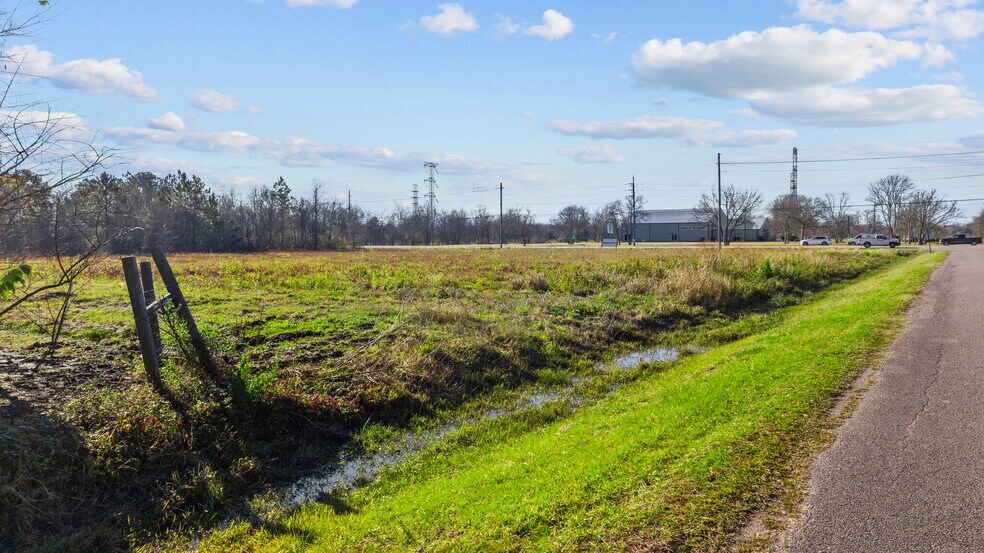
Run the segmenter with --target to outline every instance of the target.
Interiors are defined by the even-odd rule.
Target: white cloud
[[[561,13],[553,9],[547,9],[543,15],[543,24],[530,26],[524,29],[524,34],[543,37],[548,40],[556,40],[565,36],[574,31],[574,27],[573,21]]]
[[[87,129],[84,119],[75,113],[65,112],[33,111],[12,111],[2,110],[0,114],[0,127],[8,129],[17,129],[17,136],[9,138],[31,143],[33,137],[43,134],[51,138],[68,141],[89,142],[95,137],[95,133]],[[31,129],[31,133],[25,132],[25,128]]]
[[[984,149],[984,132],[978,132],[960,138],[958,141],[962,146],[976,150]]]
[[[342,9],[346,9],[351,7],[359,1],[357,0],[286,0],[286,5],[290,7],[310,7],[327,6]]]
[[[603,36],[596,33],[592,33],[591,37],[605,45],[611,44],[613,42],[618,38],[618,32],[610,32]]]
[[[796,137],[797,132],[787,129],[728,131],[717,131],[725,125],[722,121],[703,119],[690,119],[677,117],[648,115],[634,118],[604,121],[585,121],[553,120],[546,123],[551,129],[566,135],[581,136],[598,139],[627,139],[672,138],[680,139],[688,145],[705,146],[749,147],[776,144]],[[620,156],[606,145],[594,148],[561,148],[558,153],[571,157],[583,163],[621,163]],[[611,157],[609,161],[599,161],[607,156]],[[574,155],[581,155],[583,159],[577,159]],[[593,157],[598,161],[586,161]]]
[[[187,127],[181,117],[174,112],[170,111],[163,114],[159,117],[155,118],[151,118],[148,122],[148,126],[154,129],[173,131],[183,131]]]
[[[10,68],[19,72],[19,76],[27,79],[44,78],[61,88],[77,90],[90,94],[119,93],[146,101],[159,99],[156,90],[144,83],[140,72],[129,68],[118,58],[99,60],[89,58],[73,60],[62,64],[53,63],[54,54],[38,49],[34,44],[10,47],[2,55],[8,58],[15,65],[19,64],[19,68]]]
[[[237,100],[233,96],[213,90],[203,89],[198,89],[191,100],[192,105],[205,111],[212,112],[247,112],[256,113],[260,111],[260,108],[253,106],[244,106]]]
[[[203,166],[189,162],[185,160],[179,160],[157,157],[133,156],[121,156],[113,159],[119,164],[114,168],[121,171],[140,172],[149,172],[157,174],[172,174],[179,170],[203,176],[215,173],[214,171]]]
[[[557,153],[563,156],[569,157],[578,163],[587,164],[616,164],[625,162],[625,157],[609,145],[601,145],[599,146],[575,147],[563,147],[558,149]]]
[[[752,147],[773,145],[796,138],[797,132],[787,129],[773,129],[771,130],[749,130],[733,132],[725,132],[713,133],[690,138],[686,141],[692,145],[707,147]]]
[[[261,139],[242,131],[210,132],[178,132],[156,129],[146,129],[127,127],[112,127],[105,130],[106,134],[122,142],[147,142],[177,145],[191,150],[213,152],[217,151],[234,152],[253,150],[257,149],[264,143]]]
[[[500,15],[496,16],[497,21],[494,27],[496,32],[502,35],[511,35],[516,33],[520,30],[521,26],[510,18]]]
[[[652,40],[641,47],[633,57],[632,66],[638,81],[645,86],[685,89],[710,97],[747,101],[755,111],[787,120],[824,126],[870,126],[974,116],[981,112],[981,106],[959,87],[942,85],[924,85],[905,88],[866,88],[855,85],[875,72],[895,65],[902,61],[921,61],[924,66],[937,66],[953,59],[953,54],[945,46],[892,39],[873,32],[850,33],[838,30],[818,32],[804,25],[795,27],[771,28],[761,32],[746,32],[712,43]]]
[[[929,43],[924,46],[926,53],[923,60],[923,67],[939,67],[956,60],[956,56],[948,49],[942,45]]]
[[[848,33],[838,30],[831,30],[821,33],[803,25],[795,27],[776,27],[760,32],[746,32],[712,43],[650,40],[633,55],[632,68],[640,83],[647,86],[685,89],[716,97],[741,98],[748,93],[761,90],[787,90],[822,85],[852,83],[861,80],[875,71],[893,66],[901,60],[917,60],[927,55],[927,48],[914,42],[894,40],[872,32]],[[940,53],[934,46],[931,57],[938,60]]]
[[[854,28],[897,32],[901,36],[929,38],[935,40],[949,39],[966,40],[984,33],[984,11],[968,7],[977,3],[973,0],[844,0],[839,2],[828,0],[797,0],[797,17],[804,19]]]
[[[522,171],[513,166],[482,158],[455,154],[412,152],[408,154],[399,154],[387,148],[333,144],[299,137],[271,138],[257,137],[241,131],[217,132],[191,132],[129,127],[118,127],[105,130],[108,136],[129,147],[151,144],[163,144],[196,151],[217,152],[244,152],[276,161],[287,167],[307,167],[326,168],[340,162],[366,167],[417,174],[421,169],[422,159],[440,163],[441,173],[479,182],[491,178],[506,179],[516,182],[542,182],[551,178],[542,174]]]
[[[763,92],[750,99],[752,108],[761,113],[800,123],[828,126],[869,126],[888,125],[911,122],[977,117],[984,114],[984,106],[966,97],[963,89],[954,85],[936,84],[894,89],[845,89],[830,87],[817,87],[789,92],[771,93]]]
[[[648,115],[634,118],[603,121],[592,120],[578,121],[558,119],[547,122],[548,127],[562,134],[594,138],[617,139],[652,138],[682,138],[706,132],[724,126],[721,121],[702,119],[693,119],[669,116],[658,116]]]
[[[461,5],[456,3],[445,3],[438,6],[442,13],[435,15],[421,17],[418,25],[429,32],[447,35],[451,35],[460,32],[468,32],[477,30],[479,28],[473,16],[465,11]]]

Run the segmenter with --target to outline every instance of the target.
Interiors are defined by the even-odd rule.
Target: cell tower
[[[795,146],[792,151],[792,171],[790,177],[790,196],[795,197],[797,196],[798,176],[798,151]]]
[[[411,196],[412,202],[413,213],[418,213],[419,207],[418,184],[414,183],[412,186]]]
[[[424,181],[428,186],[428,191],[425,196],[428,202],[427,209],[428,216],[432,219],[436,213],[436,192],[437,186],[435,176],[438,173],[437,168],[438,163],[430,162],[425,162],[424,164],[429,176]]]

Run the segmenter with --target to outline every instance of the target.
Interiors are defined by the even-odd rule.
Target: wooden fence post
[[[200,361],[212,377],[218,379],[218,372],[212,359],[206,343],[197,327],[187,302],[182,293],[177,281],[166,257],[162,247],[155,247],[150,251],[167,290],[175,304],[179,315],[184,319],[187,326],[192,344],[195,349]]]
[[[154,343],[153,333],[148,315],[146,300],[141,282],[141,277],[135,256],[121,258],[125,278],[135,322],[144,365],[153,384],[159,390],[163,390],[159,369],[159,362]]]
[[[144,261],[139,263],[145,302],[149,307],[156,300],[152,266],[151,262]],[[152,332],[154,348],[159,360],[163,351],[157,309],[150,311],[148,308],[148,317]]]

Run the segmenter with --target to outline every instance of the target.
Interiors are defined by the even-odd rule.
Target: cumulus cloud
[[[44,78],[60,88],[76,90],[91,94],[116,93],[122,94],[146,101],[159,99],[155,89],[145,84],[140,72],[129,68],[118,58],[99,60],[88,58],[74,60],[61,64],[53,63],[54,55],[47,51],[39,50],[34,44],[10,47],[2,54],[15,65],[20,77],[27,79]]]
[[[878,70],[893,66],[901,60],[917,60],[927,55],[927,48],[915,42],[895,40],[873,32],[848,33],[836,29],[820,33],[803,25],[795,27],[776,27],[760,32],[744,32],[713,43],[650,40],[633,55],[632,68],[640,83],[647,86],[685,89],[716,97],[737,98],[757,90],[785,90],[821,85],[851,83],[859,81]],[[934,47],[931,55],[934,60],[940,58],[940,51]]]
[[[326,6],[341,9],[346,9],[351,7],[359,1],[357,0],[286,0],[286,5],[290,7],[313,7]]]
[[[429,32],[446,35],[450,35],[460,32],[468,32],[477,30],[479,28],[473,16],[465,11],[461,5],[456,3],[445,3],[438,6],[440,13],[436,15],[426,16],[421,17],[418,24],[419,26]]]
[[[578,121],[563,119],[556,119],[547,122],[548,127],[562,134],[574,136],[582,136],[592,138],[618,139],[653,138],[683,138],[722,127],[724,123],[714,120],[682,118],[683,117],[646,115],[634,118],[603,121],[594,120]]]
[[[242,131],[208,132],[179,132],[157,129],[146,129],[127,127],[112,127],[105,130],[105,134],[122,142],[146,142],[177,145],[192,150],[212,152],[230,152],[247,151],[259,147],[262,143],[261,139]]]
[[[233,96],[213,90],[203,89],[198,89],[191,100],[192,105],[202,110],[209,112],[245,112],[256,113],[260,111],[260,108],[255,106],[246,106],[242,104]]]
[[[793,121],[822,125],[881,125],[962,117],[980,112],[980,105],[959,88],[931,85],[892,89],[868,89],[856,84],[877,71],[891,67],[903,61],[919,61],[925,66],[938,66],[953,59],[953,54],[945,46],[893,39],[873,32],[816,31],[804,25],[794,27],[771,28],[761,32],[746,32],[712,43],[652,40],[643,45],[633,56],[632,67],[639,84],[655,88],[665,87],[688,90],[710,97],[747,101],[755,111]]]
[[[901,36],[929,38],[935,40],[951,39],[966,40],[984,33],[984,11],[969,7],[976,2],[969,0],[906,0],[889,2],[878,0],[797,0],[797,17],[808,20],[840,25],[851,28],[887,31],[895,31]]]
[[[984,106],[968,98],[962,88],[952,85],[936,84],[894,89],[845,89],[830,87],[816,87],[793,92],[771,93],[762,93],[751,99],[751,107],[761,113],[800,123],[834,126],[871,126],[888,125],[918,121],[935,121],[949,119],[978,117],[984,113]]]
[[[159,117],[155,118],[151,118],[148,122],[148,126],[154,129],[157,129],[171,131],[181,131],[185,130],[186,126],[182,118],[172,111],[163,114]]]
[[[83,142],[89,142],[95,137],[95,133],[87,129],[84,119],[75,113],[67,112],[32,111],[16,111],[0,110],[0,126],[9,129],[17,129],[19,140],[31,142],[31,135],[36,137],[41,134],[62,140]],[[30,133],[24,131],[31,128]]]
[[[576,162],[584,164],[617,164],[625,162],[625,157],[609,145],[601,145],[599,146],[575,147],[563,147],[558,149],[557,153],[563,156],[572,158]]]
[[[572,33],[575,27],[571,19],[554,9],[549,9],[544,12],[542,17],[543,23],[539,25],[528,26],[523,32],[528,35],[539,36],[548,40],[556,40]]]

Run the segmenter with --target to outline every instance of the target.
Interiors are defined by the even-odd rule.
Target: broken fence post
[[[164,388],[160,377],[158,353],[155,347],[153,333],[148,313],[146,300],[137,263],[136,257],[131,256],[121,258],[125,278],[136,326],[140,347],[145,368],[154,386],[160,390]]]
[[[152,263],[148,261],[142,261],[139,265],[145,300],[148,307],[148,317],[151,327],[155,351],[159,360],[163,352],[158,313],[159,307],[166,302],[167,298],[162,298],[162,302],[155,304],[155,289],[154,285]]]
[[[187,302],[182,293],[177,281],[166,257],[163,248],[155,247],[150,251],[167,290],[175,304],[179,315],[184,319],[187,326],[192,344],[195,349],[200,361],[213,378],[218,378],[218,373],[206,343],[197,327]]]

